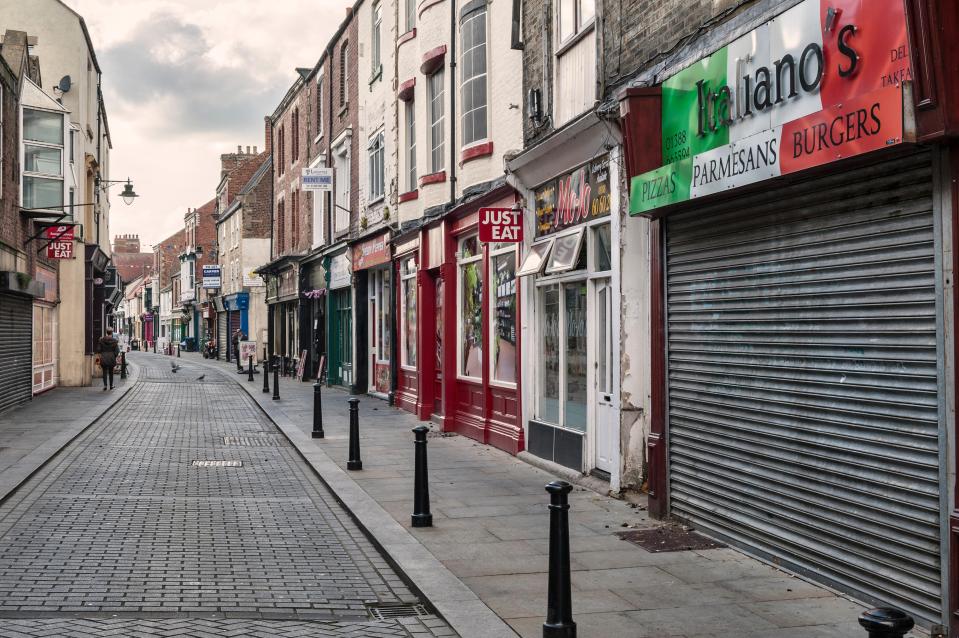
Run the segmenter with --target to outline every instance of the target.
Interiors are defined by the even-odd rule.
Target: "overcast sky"
[[[346,0],[64,0],[86,19],[103,73],[105,101],[113,142],[110,179],[132,179],[140,198],[129,208],[117,197],[112,198],[111,235],[139,233],[143,251],[183,227],[183,213],[212,199],[219,179],[219,154],[234,151],[238,145],[264,147],[263,116],[271,114],[295,78],[295,67],[313,67],[331,34],[345,15]]]

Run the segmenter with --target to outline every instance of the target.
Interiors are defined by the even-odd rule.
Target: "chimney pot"
[[[246,154],[250,154],[250,145],[246,146]]]
[[[240,145],[238,145],[237,150],[237,154],[242,154],[242,146]]]
[[[256,155],[258,154],[258,150],[256,145],[254,145],[253,148],[253,154]]]

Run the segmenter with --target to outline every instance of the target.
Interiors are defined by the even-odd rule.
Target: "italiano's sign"
[[[807,0],[666,80],[662,86],[662,167],[631,178],[630,214],[641,214],[668,205],[720,192],[901,143],[904,135],[902,82],[912,80],[903,0]]]

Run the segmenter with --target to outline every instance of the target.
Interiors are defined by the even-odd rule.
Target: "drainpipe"
[[[457,25],[455,0],[450,0],[450,99],[450,165],[449,169],[450,179],[450,205],[456,201],[456,129],[456,85],[455,81],[456,57],[456,39]]]

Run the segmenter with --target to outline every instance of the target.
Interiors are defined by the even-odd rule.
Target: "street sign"
[[[305,191],[332,191],[333,187],[333,168],[304,168],[302,171],[302,180],[301,189]]]
[[[207,289],[217,289],[221,287],[221,269],[219,265],[204,265],[202,268],[202,288]]]
[[[523,241],[522,212],[511,208],[480,208],[479,213],[479,241],[484,242],[496,242],[517,243]]]
[[[43,237],[47,239],[65,241],[73,241],[75,238],[75,225],[54,225],[45,227],[43,233]]]
[[[56,240],[58,241],[52,241],[46,246],[47,250],[46,254],[48,259],[73,259],[74,255],[73,251],[74,243],[72,239],[68,241]]]

